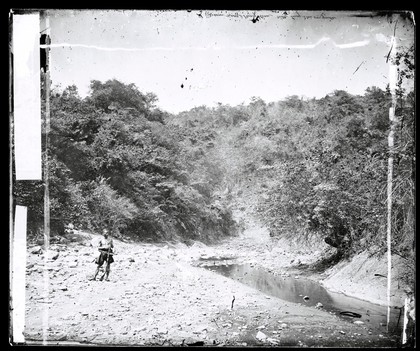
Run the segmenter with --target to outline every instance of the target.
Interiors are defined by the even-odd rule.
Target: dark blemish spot
[[[190,71],[193,71],[193,68],[191,68]]]
[[[253,23],[257,23],[255,22],[259,21],[260,16],[257,16],[255,17],[251,20]]]
[[[181,88],[184,88],[184,86],[185,85],[181,84]]]
[[[185,80],[187,80],[187,77],[185,77]]]

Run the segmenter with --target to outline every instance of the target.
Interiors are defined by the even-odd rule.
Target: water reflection
[[[319,302],[323,304],[323,309],[338,315],[342,318],[350,321],[359,320],[363,321],[365,325],[372,329],[378,330],[384,334],[386,331],[386,321],[387,307],[374,304],[340,294],[331,292],[327,290],[318,283],[308,279],[276,276],[262,269],[253,267],[248,264],[231,264],[229,265],[219,265],[204,267],[206,268],[236,280],[242,283],[255,288],[265,293],[289,302],[300,303],[303,305],[314,306]],[[391,313],[389,332],[399,334],[403,320],[398,321],[400,311],[392,308]],[[359,313],[362,318],[356,318],[339,315],[343,311],[349,311]],[[309,296],[308,300],[303,299],[304,296]]]

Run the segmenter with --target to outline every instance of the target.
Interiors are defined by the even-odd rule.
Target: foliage
[[[192,136],[179,130],[179,134],[164,123],[168,115],[155,108],[156,96],[150,93],[144,95],[132,84],[125,84],[115,80],[104,82],[92,81],[90,95],[82,100],[74,86],[67,87],[63,92],[53,91],[51,95],[51,130],[49,137],[48,162],[51,218],[61,223],[61,230],[66,223],[73,222],[77,227],[95,230],[107,227],[116,235],[128,235],[141,240],[169,240],[173,239],[209,241],[233,233],[234,226],[229,209],[213,197],[215,180],[204,189],[197,187],[197,178],[191,171],[194,162],[189,159],[191,152],[186,146],[185,141]],[[14,198],[17,203],[29,206],[29,225],[36,231],[42,228],[44,183],[14,182]],[[203,169],[212,169],[214,173],[220,175],[215,165],[200,156]],[[207,142],[211,136],[204,136]],[[202,172],[201,180],[205,178]]]
[[[282,101],[267,103],[258,97],[252,97],[249,103],[232,107],[221,103],[212,108],[202,106],[174,115],[155,109],[156,95],[140,93],[134,85],[111,80],[106,82],[92,81],[90,95],[84,99],[80,98],[75,87],[69,87],[61,93],[53,92],[49,159],[53,213],[55,217],[88,228],[110,227],[115,232],[145,240],[167,240],[174,239],[211,241],[219,237],[234,234],[237,226],[233,218],[258,219],[268,226],[272,235],[297,240],[307,236],[314,236],[337,248],[339,255],[348,255],[373,247],[380,251],[386,249],[386,186],[389,152],[387,142],[389,123],[388,114],[392,99],[390,88],[368,87],[363,95],[354,95],[339,89],[318,100],[291,95]],[[395,59],[400,74],[396,94],[397,98],[393,208],[393,250],[410,261],[414,259],[415,207],[415,114],[414,94],[406,83],[413,78],[414,62],[414,46],[400,52]],[[28,204],[32,223],[39,223],[42,218],[42,183],[18,183],[14,187],[16,202]]]

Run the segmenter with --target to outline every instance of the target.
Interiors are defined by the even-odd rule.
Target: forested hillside
[[[70,86],[62,92],[51,92],[51,131],[49,135],[50,144],[48,156],[51,218],[51,235],[62,234],[66,223],[72,223],[79,228],[98,230],[108,228],[115,236],[123,235],[142,240],[197,240],[208,241],[233,233],[235,229],[228,207],[214,195],[220,181],[220,172],[215,164],[210,164],[197,149],[185,147],[185,142],[193,137],[188,132],[166,124],[167,114],[153,107],[157,96],[141,93],[133,84],[127,85],[115,80],[105,82],[91,81],[91,94],[83,100],[79,97],[76,87]],[[33,234],[43,229],[43,200],[44,190],[43,181],[15,182],[14,199],[17,204],[28,206],[28,225]],[[201,135],[197,138],[212,140],[212,135]]]
[[[50,173],[50,199],[53,234],[61,234],[66,223],[74,223],[77,227],[95,230],[107,227],[116,235],[124,235],[141,240],[199,240],[207,242],[237,233],[241,218],[257,219],[268,227],[272,236],[298,241],[311,236],[336,248],[340,258],[368,249],[378,253],[386,251],[386,238],[389,111],[392,92],[375,87],[368,87],[363,95],[353,95],[339,89],[320,99],[306,99],[296,96],[268,103],[257,97],[252,98],[250,103],[232,107],[220,103],[214,108],[202,106],[175,115],[164,112],[155,107],[157,96],[140,92],[134,84],[124,84],[116,80],[104,82],[92,81],[90,95],[82,100],[74,86],[51,93],[51,126],[48,162]],[[415,203],[415,101],[413,91],[404,90],[404,81],[413,77],[413,49],[398,56],[400,79],[396,93],[397,99],[394,160],[392,236],[394,253],[406,258],[409,267],[414,263]],[[43,229],[43,182],[14,182],[14,202],[29,207],[29,228],[34,233]]]
[[[336,91],[321,99],[305,100],[292,96],[283,101],[268,104],[257,98],[247,106],[232,107],[221,105],[214,109],[202,107],[172,117],[171,124],[183,126],[200,134],[216,134],[216,143],[209,141],[206,145],[207,159],[218,160],[220,169],[224,170],[226,186],[225,194],[248,216],[258,216],[270,229],[273,236],[285,236],[293,239],[299,236],[314,235],[346,253],[363,248],[374,243],[381,246],[385,243],[387,163],[388,155],[387,138],[388,124],[388,112],[391,101],[389,92],[373,87],[367,89],[363,96],[354,96],[343,91]],[[413,242],[413,197],[414,117],[413,110],[414,98],[412,93],[400,100],[401,114],[404,113],[404,119],[398,126],[398,146],[396,152],[394,199],[394,247],[403,250],[410,249]]]

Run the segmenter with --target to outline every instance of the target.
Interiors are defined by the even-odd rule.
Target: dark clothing
[[[111,254],[109,255],[108,256],[108,251],[103,250],[99,250],[100,252],[100,254],[98,258],[97,256],[96,263],[100,266],[102,266],[104,262],[106,262],[108,258],[108,264],[110,264],[114,262],[113,256],[112,253],[112,249],[110,252]]]

